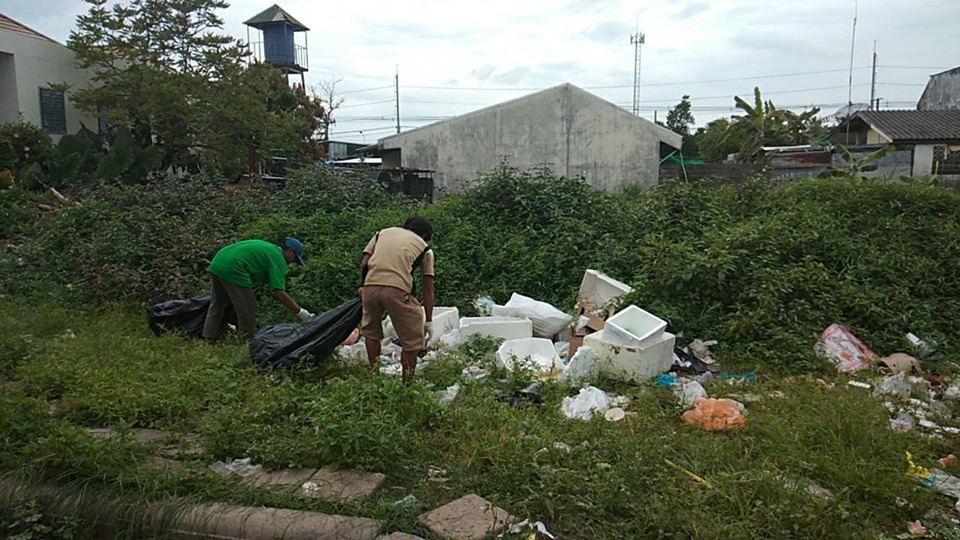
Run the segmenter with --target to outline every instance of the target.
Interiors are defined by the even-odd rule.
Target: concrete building
[[[75,67],[74,55],[66,46],[0,13],[0,123],[15,122],[20,118],[43,128],[57,140],[61,135],[79,130],[81,121],[90,129],[97,129],[97,117],[83,114],[72,105],[63,92],[53,89],[52,85],[66,83],[72,87],[81,87],[89,84],[89,75]]]
[[[960,66],[931,76],[917,106],[917,110],[926,111],[960,110]]]
[[[658,171],[660,158],[681,147],[681,135],[632,114],[618,106],[570,84],[558,86],[446,120],[380,139],[376,147],[386,169],[433,170],[435,186],[441,190],[458,191],[479,172],[489,171],[502,162],[522,169],[547,164],[555,173],[566,176],[583,176],[590,185],[603,190],[618,191],[627,185],[651,186],[658,183]]]

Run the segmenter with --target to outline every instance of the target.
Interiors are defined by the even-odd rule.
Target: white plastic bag
[[[609,399],[605,392],[595,387],[588,385],[580,390],[579,394],[575,397],[569,396],[564,398],[561,407],[563,414],[567,417],[573,419],[587,420],[591,419],[594,414],[604,414],[609,408]]]
[[[572,322],[573,318],[550,304],[533,299],[514,292],[509,301],[503,306],[494,306],[491,313],[495,316],[502,316],[525,317],[532,321],[534,333],[543,337],[551,337],[559,333]]]
[[[457,396],[461,388],[460,383],[456,383],[453,385],[448,387],[444,390],[440,392],[440,396],[439,403],[442,406],[446,406],[453,402]]]
[[[700,383],[696,381],[685,383],[683,383],[679,393],[682,405],[686,408],[690,408],[693,407],[697,399],[704,399],[708,397],[707,393]]]

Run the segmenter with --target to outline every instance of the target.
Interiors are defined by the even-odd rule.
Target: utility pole
[[[874,47],[872,65],[871,89],[870,96],[870,106],[871,110],[878,110],[879,106],[874,109],[875,96],[876,80],[877,66],[877,62],[876,41],[874,41]]]
[[[395,84],[395,93],[396,99],[395,103],[396,107],[396,131],[398,135],[401,131],[400,124],[400,110],[399,87],[399,77],[398,66],[396,67]]]
[[[638,32],[630,36],[630,43],[634,45],[635,51],[634,74],[633,101],[632,112],[636,115],[640,116],[640,91],[641,61],[641,46],[645,41],[645,34]]]
[[[856,29],[858,10],[858,1],[855,0],[855,10],[853,19],[851,43],[850,62],[848,86],[848,103],[846,123],[845,144],[849,144],[850,120],[853,111],[852,102],[852,89],[853,69]]]

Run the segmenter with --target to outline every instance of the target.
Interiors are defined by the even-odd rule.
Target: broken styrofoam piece
[[[596,414],[604,414],[609,408],[609,398],[606,393],[598,388],[588,385],[580,390],[577,396],[569,396],[564,398],[561,406],[561,410],[565,416],[572,419],[589,420]]]
[[[427,348],[437,348],[441,343],[441,337],[446,334],[460,328],[460,319],[458,307],[442,307],[438,306],[433,308],[432,327],[433,334],[430,339],[426,344]]]
[[[558,377],[565,368],[551,341],[544,338],[525,338],[505,341],[498,349],[496,355],[499,363],[506,368],[511,371],[521,367],[529,369],[542,378],[549,378]]]
[[[667,323],[654,315],[634,305],[630,305],[608,319],[602,331],[604,338],[609,341],[632,347],[643,347],[655,342],[662,336]]]
[[[357,363],[365,363],[367,360],[367,355],[365,343],[363,339],[352,345],[338,347],[337,351],[340,357],[350,362]]]
[[[896,375],[886,377],[873,391],[874,396],[887,395],[904,400],[909,399],[913,388],[910,382],[905,379],[905,373],[901,372]]]
[[[463,337],[460,329],[456,329],[442,335],[439,339],[438,348],[447,349],[456,349],[461,345]]]
[[[586,346],[580,346],[570,360],[561,376],[561,380],[573,384],[591,383],[596,381],[600,375],[600,370],[599,359],[592,347]]]
[[[579,301],[581,306],[591,311],[603,309],[616,299],[633,292],[633,288],[596,270],[588,269],[584,274],[579,290]]]
[[[493,306],[492,316],[524,317],[530,320],[535,334],[544,337],[551,337],[563,331],[572,321],[572,317],[548,303],[536,300],[514,292],[508,302],[502,306]]]
[[[460,333],[462,340],[476,334],[507,340],[527,338],[533,337],[533,324],[529,319],[510,316],[491,316],[487,317],[465,317],[460,319]]]
[[[460,391],[461,387],[460,383],[456,383],[448,387],[444,390],[440,392],[439,405],[446,406],[452,403]]]
[[[631,347],[626,346],[606,340],[600,331],[584,337],[584,346],[589,347],[597,354],[600,374],[615,380],[630,382],[639,382],[667,372],[673,364],[673,351],[676,337],[672,334],[664,332],[660,339],[643,348]]]
[[[471,303],[477,312],[481,316],[487,316],[491,315],[492,309],[495,304],[495,302],[492,297],[487,296],[477,298]]]
[[[229,464],[219,460],[209,465],[210,469],[218,474],[225,476],[233,474],[243,477],[259,474],[263,472],[262,465],[252,465],[250,457],[246,458],[232,460]]]

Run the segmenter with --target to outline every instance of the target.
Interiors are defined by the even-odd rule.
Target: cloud
[[[679,18],[688,18],[710,10],[710,4],[699,2],[693,2],[681,7],[677,12],[675,16]]]
[[[490,77],[489,81],[497,84],[508,85],[516,84],[532,73],[531,67],[526,66],[517,66],[504,72],[498,73]]]
[[[608,21],[596,25],[589,29],[582,32],[584,36],[597,43],[604,44],[623,43],[627,42],[629,36],[634,30],[633,26],[621,21]]]

